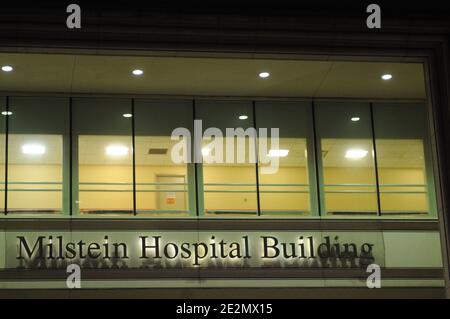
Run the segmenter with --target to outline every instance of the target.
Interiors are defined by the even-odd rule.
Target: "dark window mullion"
[[[194,131],[191,140],[191,159],[193,159],[195,182],[195,191],[196,215],[198,218],[200,214],[199,197],[199,183],[198,174],[199,166],[200,164],[196,162],[197,157],[196,155],[197,151],[195,141],[195,129],[196,111],[196,102],[194,98],[192,101],[192,112],[193,120],[192,124],[194,128]]]
[[[376,140],[375,131],[374,120],[373,107],[373,103],[370,103],[370,107],[371,127],[372,134],[373,152],[374,163],[375,175],[376,184],[377,204],[377,215],[381,217],[381,209],[380,188],[379,183],[378,166],[377,157]]]
[[[69,213],[71,217],[73,214],[73,167],[73,140],[72,142],[73,136],[73,128],[72,117],[73,99],[71,96],[69,99]]]
[[[131,116],[132,136],[132,166],[133,186],[133,215],[135,216],[137,215],[136,202],[136,160],[135,149],[136,151],[135,142],[135,102],[133,97],[131,100],[131,110],[132,118]]]
[[[261,215],[260,198],[259,177],[259,156],[258,141],[258,137],[257,134],[254,138],[255,150],[255,158],[256,164],[255,162],[256,177],[256,181],[257,201],[257,215],[259,216]],[[253,126],[256,132],[257,125],[256,127],[256,102],[252,100],[252,106]]]
[[[320,217],[322,216],[321,193],[321,185],[320,171],[321,167],[319,167],[319,163],[322,163],[322,161],[319,161],[319,155],[322,156],[320,155],[322,154],[318,154],[318,143],[321,143],[317,139],[316,119],[315,114],[315,102],[314,99],[311,103],[312,120],[313,136],[314,159],[316,180],[316,187],[318,206],[317,205],[318,211],[318,216]]]
[[[5,132],[5,183],[4,206],[4,211],[5,217],[8,213],[8,161],[9,139],[9,116],[10,118],[9,111],[9,96],[6,97],[6,101]]]

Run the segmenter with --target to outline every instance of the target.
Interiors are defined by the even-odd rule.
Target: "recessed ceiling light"
[[[1,114],[5,116],[9,116],[13,114],[13,112],[9,111],[2,111]]]
[[[126,118],[131,118],[133,115],[130,113],[124,113],[122,116]]]
[[[210,149],[208,148],[202,148],[202,149],[201,151],[203,156],[208,156],[210,153]]]
[[[384,80],[388,80],[392,79],[393,76],[390,74],[384,74],[380,77]]]
[[[353,117],[352,116],[351,121],[356,122],[360,120],[360,117]]]
[[[143,74],[144,72],[144,71],[140,69],[136,69],[132,71],[132,74],[138,76]]]
[[[23,154],[34,155],[41,155],[45,153],[46,151],[46,147],[40,144],[26,144],[22,146],[22,152]]]
[[[260,78],[268,78],[270,75],[270,73],[265,71],[264,72],[260,72],[259,75]]]
[[[106,154],[110,156],[124,156],[128,154],[128,147],[123,146],[119,145],[111,145],[107,147],[106,148]]]
[[[366,157],[368,153],[368,151],[361,149],[350,149],[346,151],[345,157],[349,159],[360,159]]]
[[[5,65],[1,67],[2,71],[7,72],[9,72],[13,71],[13,67],[9,65]]]
[[[248,116],[246,115],[240,115],[239,118],[240,120],[244,120],[248,119]]]
[[[286,157],[288,155],[289,151],[290,150],[284,149],[270,149],[268,155],[266,156],[271,157]]]

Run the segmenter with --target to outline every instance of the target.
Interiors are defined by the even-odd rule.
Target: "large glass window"
[[[375,169],[374,163],[373,142],[370,103],[335,102],[322,102],[316,104],[315,112],[317,135],[318,139],[317,144],[322,169],[319,177],[321,181],[321,203],[322,215],[335,216],[358,216],[378,215],[378,206]]]
[[[311,102],[256,102],[256,116],[259,135],[258,141],[259,153],[259,177],[260,207],[262,215],[269,215],[278,216],[289,215],[304,216],[317,213],[314,171],[314,154],[312,134]],[[263,130],[267,130],[266,141],[262,135]]]
[[[0,211],[15,216],[27,214],[68,214],[116,216],[182,217],[199,215],[209,217],[257,216],[280,217],[322,216],[327,217],[377,217],[397,218],[436,217],[436,201],[426,104],[405,103],[338,101],[287,101],[175,100],[96,98],[4,97],[0,125]]]
[[[43,213],[58,214],[64,212],[68,213],[67,201],[68,197],[68,176],[67,172],[68,166],[63,163],[68,163],[69,113],[69,98],[10,97],[9,101],[8,170],[8,192],[7,209],[9,214]]]
[[[131,99],[73,98],[73,142],[74,158],[73,173],[75,184],[78,189],[74,191],[74,208],[79,210],[79,214],[88,214],[129,215],[134,213],[133,198],[132,116]]]
[[[258,212],[256,178],[256,171],[255,130],[253,126],[253,111],[251,102],[223,101],[198,101],[195,109],[196,119],[201,120],[203,128],[202,132],[207,136],[202,139],[201,151],[203,159],[204,210],[205,216],[233,216],[238,215],[255,216]],[[233,130],[233,134],[226,134],[226,129]],[[218,129],[217,134],[213,134],[212,128]],[[241,134],[234,129],[241,128]]]
[[[435,197],[430,154],[429,136],[427,122],[427,110],[424,104],[376,103],[373,107],[377,157],[380,192],[380,206],[382,215],[397,217],[402,216],[407,217],[435,215]]]
[[[187,142],[184,138],[179,140],[170,138],[173,130],[177,128],[186,128],[192,135],[193,117],[192,101],[176,101],[169,102],[165,101],[145,100],[136,99],[134,110],[135,121],[136,177],[136,207],[138,215],[161,216],[184,216],[190,213],[195,215],[195,187],[194,166],[181,159],[189,153],[187,147],[172,155],[172,148],[177,144]]]
[[[6,133],[5,135],[6,117],[10,114],[7,110],[7,104],[6,97],[0,97],[0,109],[1,113],[0,118],[0,178],[1,182],[0,189],[0,214],[5,214],[5,188],[6,184],[5,175],[5,164],[6,154],[5,149],[6,151],[5,145]]]

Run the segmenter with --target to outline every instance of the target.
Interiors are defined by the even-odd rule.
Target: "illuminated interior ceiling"
[[[105,94],[146,94],[196,96],[235,96],[288,97],[339,97],[395,99],[422,99],[426,97],[422,64],[415,63],[367,62],[320,61],[257,59],[176,57],[118,56],[7,53],[0,53],[0,64],[14,66],[13,72],[0,72],[0,86],[2,92],[41,92]],[[139,77],[130,73],[135,69],[142,69],[145,73]],[[264,71],[270,72],[270,77],[262,79],[257,75]],[[393,78],[387,81],[382,80],[381,76],[387,73],[392,74]]]

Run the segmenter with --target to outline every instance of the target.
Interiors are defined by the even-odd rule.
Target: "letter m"
[[[32,257],[36,252],[36,250],[38,250],[39,258],[43,258],[43,242],[44,236],[39,236],[36,241],[32,249],[31,250],[25,237],[21,236],[17,236],[18,240],[19,238],[19,242],[18,257],[15,259],[22,259],[26,258],[22,256],[22,248],[24,248],[26,255],[27,258],[32,258]]]

